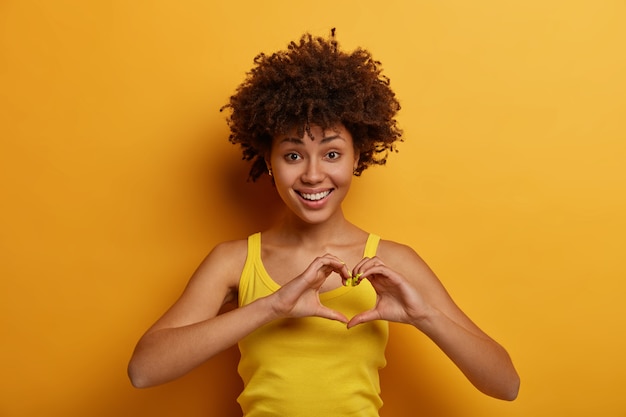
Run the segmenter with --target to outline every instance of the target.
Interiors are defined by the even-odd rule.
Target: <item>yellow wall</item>
[[[407,138],[385,168],[373,168],[356,181],[346,213],[364,228],[412,245],[432,265],[462,308],[510,351],[523,379],[518,401],[505,403],[480,395],[425,337],[408,328],[393,325],[388,368],[383,371],[384,416],[475,417],[625,416],[626,338],[625,265],[626,207],[626,5],[622,0],[435,1],[220,1],[5,1],[0,2],[0,278],[0,416],[237,416],[236,350],[227,351],[187,377],[156,389],[133,390],[124,371],[136,339],[177,296],[203,255],[218,241],[242,237],[268,224],[267,210],[277,203],[267,182],[246,184],[247,167],[227,140],[225,118],[217,111],[241,80],[256,53],[281,48],[307,30],[324,36],[335,25],[344,47],[366,46],[381,60],[404,106],[400,119]]]

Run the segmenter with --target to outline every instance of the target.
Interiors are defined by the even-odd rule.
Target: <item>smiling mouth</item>
[[[308,201],[318,201],[323,199],[327,197],[332,191],[333,190],[327,190],[327,191],[316,193],[311,193],[313,194],[298,192],[298,193],[302,198]]]

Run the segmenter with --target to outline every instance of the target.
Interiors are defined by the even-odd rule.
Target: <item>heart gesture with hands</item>
[[[328,254],[315,259],[303,273],[282,287],[275,295],[278,301],[272,305],[279,316],[295,318],[311,316],[316,316],[343,322],[350,328],[363,323],[375,320],[383,320],[406,323],[410,323],[414,317],[420,317],[423,311],[427,308],[422,298],[416,290],[407,282],[405,278],[384,264],[378,257],[362,259],[356,266],[351,274],[345,264],[334,255]],[[364,279],[368,279],[377,293],[377,303],[372,309],[359,313],[350,320],[341,313],[322,305],[319,298],[319,292],[322,285],[333,271],[340,275],[344,285],[357,285]]]

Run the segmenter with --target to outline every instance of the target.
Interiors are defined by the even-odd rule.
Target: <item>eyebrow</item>
[[[301,139],[303,138],[291,137],[286,137],[279,142],[280,144],[285,143],[303,144],[305,142]],[[341,135],[337,134],[331,136],[325,137],[319,142],[322,143],[327,143],[332,141],[336,139],[345,140]]]

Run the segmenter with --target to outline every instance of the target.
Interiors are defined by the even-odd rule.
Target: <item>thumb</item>
[[[347,324],[347,328],[349,329],[358,325],[364,323],[371,321],[380,319],[380,315],[378,311],[374,309],[372,309],[360,313],[354,316]]]
[[[349,323],[347,317],[341,313],[337,311],[324,306],[321,306],[318,310],[315,315],[316,316],[333,320],[339,321],[343,323]]]

